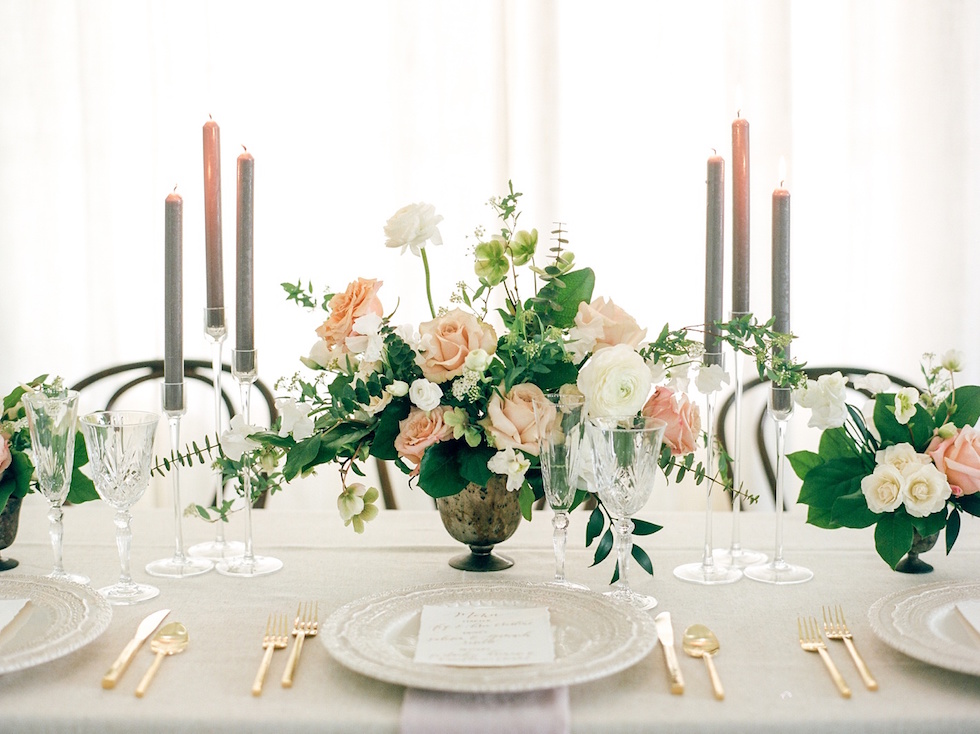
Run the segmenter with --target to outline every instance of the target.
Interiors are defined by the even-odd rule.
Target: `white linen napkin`
[[[7,600],[0,600],[0,646],[12,638],[19,628],[26,620],[30,612],[29,599],[11,599]]]
[[[980,600],[968,600],[970,601],[956,602],[955,607],[966,627],[972,634],[974,642],[980,643]]]
[[[459,732],[472,734],[568,734],[570,727],[569,692],[567,686],[558,688],[516,693],[489,694],[441,692],[412,688],[406,689],[401,710],[400,730],[402,734],[455,734]]]

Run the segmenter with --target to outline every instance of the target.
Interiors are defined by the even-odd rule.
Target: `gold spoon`
[[[713,655],[717,653],[720,648],[720,644],[714,633],[704,625],[696,624],[688,627],[684,632],[682,645],[684,652],[690,656],[703,658],[707,667],[716,700],[724,700],[724,691],[716,669],[713,662]]]
[[[188,645],[188,632],[185,626],[179,622],[174,622],[166,625],[159,630],[151,642],[151,650],[156,653],[156,657],[137,687],[135,693],[136,697],[142,698],[159,667],[164,657],[184,652]]]

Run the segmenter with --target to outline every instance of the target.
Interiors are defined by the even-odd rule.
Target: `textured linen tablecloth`
[[[134,521],[133,567],[135,580],[148,580],[162,588],[159,598],[133,607],[116,607],[109,629],[87,647],[52,662],[0,676],[0,730],[7,732],[359,732],[397,732],[404,688],[354,674],[333,660],[318,640],[308,640],[292,689],[278,684],[286,653],[278,653],[261,698],[251,697],[250,686],[262,654],[260,642],[269,612],[295,613],[298,601],[318,600],[322,617],[359,597],[409,586],[479,580],[483,576],[453,570],[446,560],[461,549],[443,530],[436,512],[384,511],[361,537],[342,526],[334,511],[286,512],[272,509],[254,512],[255,552],[280,557],[286,565],[278,574],[252,579],[226,578],[215,573],[184,580],[148,579],[142,566],[173,552],[173,510],[137,509]],[[879,641],[870,630],[866,611],[875,600],[891,592],[931,582],[977,580],[980,573],[980,522],[967,517],[955,553],[946,558],[941,548],[926,554],[937,570],[923,577],[894,573],[874,554],[871,530],[824,531],[805,525],[800,514],[785,517],[785,559],[812,568],[815,579],[799,586],[775,587],[746,580],[717,588],[688,584],[673,578],[673,566],[698,559],[703,539],[703,513],[667,513],[646,518],[664,525],[663,531],[642,541],[656,565],[654,579],[634,567],[634,587],[659,598],[657,611],[671,611],[677,636],[689,623],[704,622],[716,632],[723,646],[716,660],[727,694],[723,702],[714,701],[702,661],[680,656],[688,690],[683,696],[671,695],[659,644],[644,660],[619,674],[570,688],[572,732],[934,732],[976,732],[980,723],[980,679],[912,660]],[[841,699],[817,656],[800,651],[795,620],[799,614],[819,615],[822,604],[842,604],[861,651],[880,684],[879,692],[866,691],[840,642],[829,648],[855,693],[850,700]],[[136,699],[132,692],[153,656],[145,645],[115,690],[102,690],[99,680],[146,614],[164,606],[172,609],[169,619],[187,624],[191,644],[184,654],[165,661],[145,699]],[[98,502],[65,511],[65,567],[90,575],[94,587],[112,583],[119,574],[111,511]],[[494,575],[494,580],[545,581],[553,574],[550,515],[546,510],[502,546],[515,561],[514,568]],[[44,503],[34,495],[25,502],[17,542],[3,553],[21,561],[9,574],[46,574],[52,561]],[[602,591],[612,570],[609,562],[590,569],[591,551],[583,548],[586,513],[575,513],[570,536],[567,569],[569,577]],[[742,512],[742,545],[772,551],[774,515]],[[211,526],[185,519],[186,544],[213,538]],[[715,514],[715,544],[726,545],[730,537],[730,514]],[[243,535],[240,516],[227,529],[231,540]]]

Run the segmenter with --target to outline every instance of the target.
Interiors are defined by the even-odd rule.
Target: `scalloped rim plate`
[[[19,575],[0,577],[0,599],[30,599],[32,609],[22,626],[0,645],[0,674],[24,669],[61,657],[81,648],[97,638],[108,626],[112,617],[111,607],[107,600],[90,587],[45,577]]]
[[[899,591],[884,597],[873,604],[868,613],[871,629],[885,643],[904,654],[924,662],[950,670],[980,676],[980,648],[953,607],[957,602],[980,601],[980,583],[972,582],[955,583],[936,583]]]
[[[568,590],[555,585],[493,582],[419,586],[370,596],[341,607],[326,620],[318,636],[332,656],[343,665],[359,673],[386,682],[423,689],[458,692],[508,692],[527,691],[581,683],[605,677],[628,668],[646,656],[658,641],[651,616],[595,592]],[[550,610],[556,657],[553,664],[489,668],[468,668],[415,663],[413,659],[421,612],[423,605],[546,607]]]

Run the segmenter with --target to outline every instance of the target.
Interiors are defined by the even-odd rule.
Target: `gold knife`
[[[134,636],[128,643],[102,679],[102,687],[107,690],[114,687],[121,676],[142,644],[157,628],[170,611],[169,609],[163,609],[146,616],[139,625]]]
[[[662,612],[655,617],[655,623],[659,639],[662,645],[667,666],[671,681],[670,693],[679,695],[684,693],[684,682],[674,646],[674,637],[671,619],[669,612]]]

